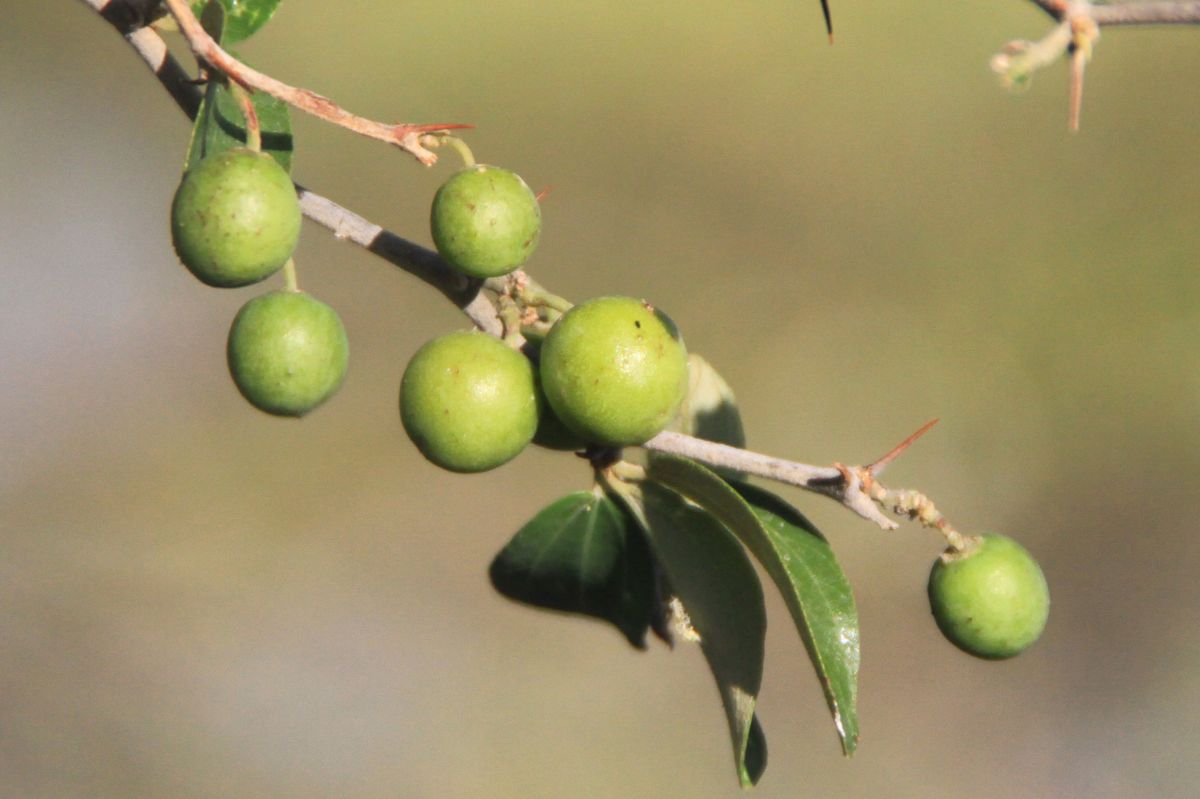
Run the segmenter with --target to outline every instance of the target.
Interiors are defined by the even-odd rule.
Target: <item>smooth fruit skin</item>
[[[218,287],[237,287],[259,282],[279,270],[294,253],[301,227],[301,213],[294,187],[286,171],[269,155],[238,147],[206,158],[184,175],[173,201],[171,217],[173,244],[180,259],[193,275],[208,285]]]
[[[425,344],[411,359],[401,380],[400,403],[401,420],[408,436],[428,460],[450,471],[469,473],[490,470],[516,457],[531,441],[539,424],[540,406],[533,366],[526,357],[488,334],[476,331],[446,334]]]
[[[540,233],[541,219],[540,208],[536,196],[520,176],[506,169],[485,165],[476,165],[457,172],[438,189],[431,208],[431,231],[438,253],[453,267],[473,277],[485,278],[504,275],[523,265],[535,250]]]
[[[588,442],[609,446],[639,445],[663,430],[677,413],[688,386],[687,352],[675,326],[667,316],[640,300],[628,297],[601,297],[573,307],[553,326],[542,347],[540,370],[546,400],[564,425]]]
[[[1035,642],[1043,631],[1048,617],[1050,601],[1047,583],[1039,566],[1030,553],[1014,540],[997,534],[981,535],[977,545],[960,554],[950,550],[934,563],[928,583],[928,593],[934,618],[946,638],[968,653],[987,659],[1003,659],[1017,655]]]
[[[234,319],[227,342],[228,366],[238,389],[251,404],[268,413],[284,416],[303,416],[335,393],[342,384],[347,370],[349,349],[347,335],[340,319],[333,309],[303,292],[282,290],[265,294],[246,303]]]

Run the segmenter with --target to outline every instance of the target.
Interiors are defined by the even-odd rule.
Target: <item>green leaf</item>
[[[652,459],[648,469],[649,476],[704,507],[732,530],[762,564],[784,598],[820,680],[845,754],[851,755],[858,746],[857,679],[860,660],[858,616],[850,586],[831,549],[819,532],[800,514],[774,495],[749,485],[732,486],[710,470],[690,460],[669,456]]]
[[[741,546],[717,519],[674,492],[650,482],[637,486],[621,483],[613,486],[618,496],[643,529],[676,597],[681,603],[717,683],[728,722],[740,784],[747,788],[757,782],[766,766],[766,742],[754,712],[762,676],[766,619],[762,590],[753,567]]]
[[[546,507],[519,531],[492,562],[489,572],[493,586],[504,596],[530,605],[596,617],[613,623],[635,647],[645,648],[645,638],[655,601],[654,566],[643,535],[613,501],[586,491],[568,495]]]
[[[225,42],[234,42],[246,39],[267,23],[276,11],[282,0],[219,0],[225,11],[227,23],[225,33]],[[192,6],[195,13],[200,14],[205,5],[205,0],[194,0]],[[212,4],[218,2],[218,0],[211,0]]]
[[[745,447],[745,437],[740,415],[732,389],[706,359],[694,352],[688,355],[688,388],[680,410],[668,429],[711,441],[738,447]]]
[[[225,150],[246,146],[247,137],[244,118],[237,100],[224,81],[214,80],[209,83],[194,124],[185,171],[190,169],[202,159]],[[293,144],[289,109],[286,103],[262,92],[254,92],[252,99],[259,120],[263,152],[270,153],[285,170],[290,171]]]
[[[200,0],[193,3],[193,13],[198,14],[201,25],[205,32],[219,45],[224,39],[226,16],[224,6],[217,0],[210,0],[206,2]]]

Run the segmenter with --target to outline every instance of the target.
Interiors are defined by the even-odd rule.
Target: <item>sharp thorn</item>
[[[866,468],[871,477],[877,476],[893,461],[916,441],[941,420],[936,418],[928,422],[883,456],[875,461]]]
[[[833,44],[834,39],[832,25],[831,15],[828,0],[821,0],[822,10],[830,44]]]

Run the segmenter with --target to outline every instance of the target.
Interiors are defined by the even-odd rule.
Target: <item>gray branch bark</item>
[[[1200,24],[1200,2],[1188,1],[1124,2],[1105,4],[1095,4],[1080,0],[1029,0],[1053,18],[1060,21],[1070,16],[1081,16],[1089,18],[1102,27],[1113,26]]]
[[[1139,2],[1092,6],[1092,18],[1100,26],[1163,25],[1182,24],[1200,24],[1200,2]]]

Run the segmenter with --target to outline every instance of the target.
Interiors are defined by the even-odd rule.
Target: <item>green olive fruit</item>
[[[982,658],[1001,659],[1015,656],[1033,644],[1042,633],[1048,617],[1050,601],[1047,583],[1037,562],[1027,550],[1010,538],[995,533],[970,538],[963,551],[948,549],[933,565],[929,579],[928,591],[932,612],[938,626],[947,639],[964,651]]]
[[[533,253],[539,239],[541,216],[538,199],[520,176],[506,169],[484,165],[476,165],[462,170],[448,179],[437,191],[431,207],[431,232],[438,252],[450,265],[470,276],[484,278],[504,275],[523,265]]]
[[[457,332],[438,337],[422,346],[408,363],[401,381],[400,400],[401,421],[409,437],[427,459],[450,471],[469,473],[490,470],[514,458],[530,443],[539,424],[540,402],[534,369],[528,358],[488,334],[480,332]]]
[[[294,253],[301,227],[301,213],[295,189],[286,171],[269,155],[242,148],[234,148],[207,157],[185,174],[176,192],[172,206],[171,227],[174,247],[183,264],[203,283],[217,287],[237,287],[259,282],[279,270]]]
[[[344,381],[348,362],[348,342],[345,330],[336,312],[327,305],[302,292],[282,290],[255,297],[243,306],[233,321],[227,344],[228,366],[238,389],[251,404],[268,413],[284,416],[303,416],[334,394]]]
[[[664,313],[637,299],[626,297],[602,297],[577,305],[561,317],[548,333],[541,351],[540,373],[545,396],[554,413],[568,428],[588,442],[609,446],[639,445],[663,430],[677,413],[688,386],[687,352],[675,325]]]

